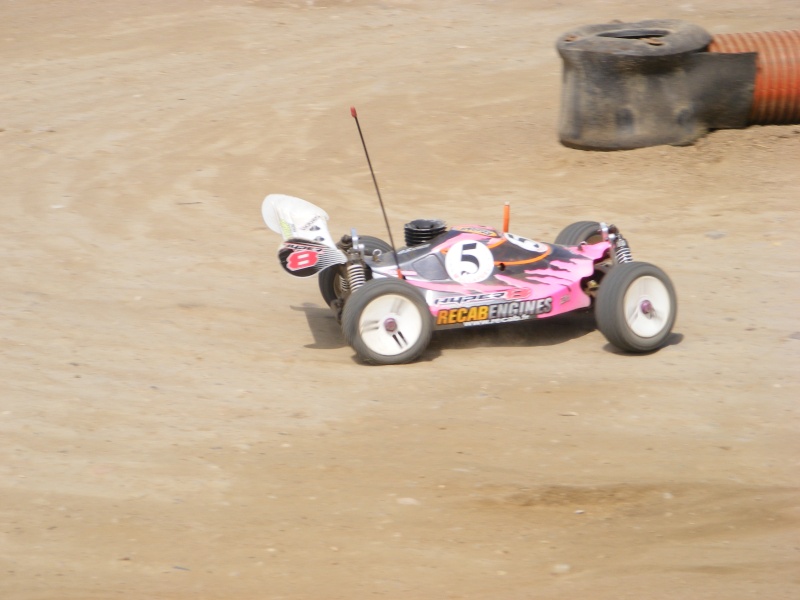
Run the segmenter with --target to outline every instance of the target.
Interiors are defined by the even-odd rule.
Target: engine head
[[[422,245],[446,231],[447,227],[444,221],[440,220],[418,219],[404,225],[405,242],[407,247],[412,247]]]

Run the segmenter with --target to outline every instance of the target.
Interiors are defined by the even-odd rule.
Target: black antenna
[[[384,219],[397,268],[398,278],[404,279],[401,272],[397,253],[384,205],[381,195],[376,177],[373,169],[364,138],[358,118],[356,108],[351,106],[350,111],[352,116],[355,120],[361,141],[372,178]]]

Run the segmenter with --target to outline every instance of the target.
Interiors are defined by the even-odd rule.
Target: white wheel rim
[[[423,318],[414,302],[403,296],[394,294],[387,294],[374,299],[366,305],[359,318],[359,333],[364,343],[371,351],[384,356],[394,356],[406,351],[417,342],[422,332]]]
[[[632,332],[641,338],[651,338],[661,333],[668,324],[672,311],[671,301],[669,291],[662,281],[652,276],[642,276],[633,281],[625,293],[623,304],[625,321]]]

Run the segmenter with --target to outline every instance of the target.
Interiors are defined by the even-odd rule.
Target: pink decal
[[[299,251],[295,251],[290,254],[286,260],[287,268],[293,271],[295,271],[306,268],[313,267],[317,262],[320,254],[316,251],[310,250],[301,250]]]

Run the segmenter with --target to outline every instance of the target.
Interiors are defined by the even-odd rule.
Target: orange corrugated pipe
[[[753,100],[748,117],[749,124],[789,124],[800,123],[800,30],[748,33],[715,34],[709,47],[709,52],[728,53],[757,52],[756,66],[757,70]]]

